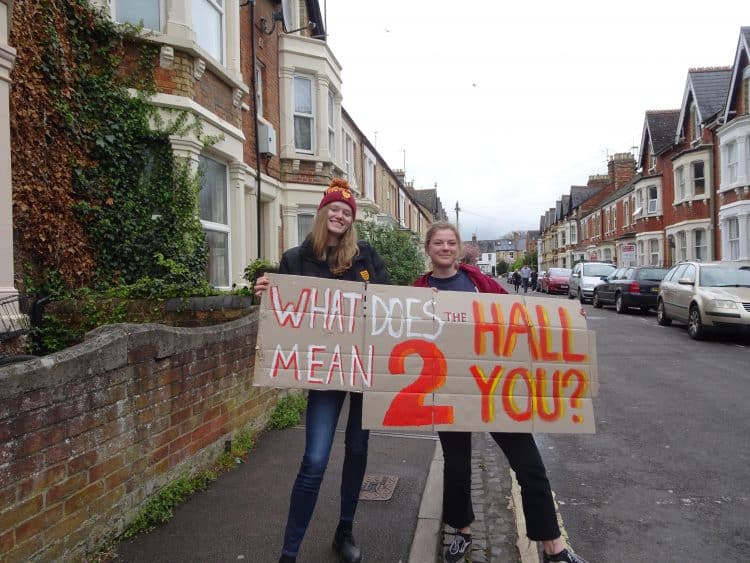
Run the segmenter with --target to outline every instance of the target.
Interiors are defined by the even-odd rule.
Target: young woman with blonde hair
[[[490,432],[491,436],[502,450],[516,475],[520,486],[528,539],[543,542],[543,562],[586,563],[584,559],[567,549],[562,541],[551,490],[544,464],[531,433],[512,433]],[[474,518],[471,496],[471,432],[438,432],[444,455],[443,521],[456,530],[452,544],[445,550],[445,562],[456,563],[465,561],[471,547],[471,524]],[[508,294],[505,289],[475,266],[460,263],[461,239],[456,226],[448,222],[436,222],[431,225],[425,236],[425,250],[432,263],[433,270],[419,278],[413,285],[442,290]]]

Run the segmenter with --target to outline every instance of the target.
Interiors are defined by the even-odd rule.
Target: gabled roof
[[[495,251],[511,251],[515,250],[514,241],[509,239],[499,240],[495,241]]]
[[[663,153],[674,145],[677,132],[677,128],[680,115],[680,110],[651,110],[646,112],[644,122],[639,159],[639,164],[644,168],[648,158],[649,152],[649,148],[653,148],[654,153],[658,155]]]
[[[724,109],[732,75],[732,69],[728,67],[717,67],[715,68],[697,68],[689,70],[682,102],[675,138],[675,143],[679,143],[679,134],[683,129],[683,125],[690,109],[690,99],[695,100],[700,123],[707,123]]]
[[[740,31],[734,62],[732,68],[732,72],[729,89],[727,93],[727,100],[725,106],[723,115],[725,124],[730,119],[729,115],[731,103],[734,96],[734,89],[739,85],[739,81],[737,80],[738,74],[743,69],[739,67],[744,53],[745,59],[750,59],[750,27],[742,27]]]
[[[495,240],[477,240],[477,244],[481,253],[495,253]]]
[[[603,200],[600,205],[603,207],[617,200],[624,195],[632,191],[635,183],[635,178],[634,180],[626,184],[617,190],[612,194],[608,197]],[[639,179],[641,177],[636,177]]]

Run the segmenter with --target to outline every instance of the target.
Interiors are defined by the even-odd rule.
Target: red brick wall
[[[277,135],[277,140],[280,139],[280,119],[278,42],[282,24],[278,23],[270,35],[262,33],[259,28],[261,18],[265,19],[267,26],[272,20],[273,12],[280,10],[281,5],[270,0],[257,0],[255,8],[256,57],[263,66],[262,78],[263,82],[262,92],[263,96],[263,118],[273,126]],[[244,161],[252,167],[256,167],[256,152],[254,125],[254,103],[252,99],[252,50],[250,12],[250,5],[240,8],[240,57],[243,80],[251,89],[250,97],[244,98],[250,107],[243,121],[243,130],[246,140],[244,146]],[[280,161],[278,155],[271,157],[261,156],[261,172],[278,179],[280,175]],[[277,151],[281,148],[277,145]]]
[[[0,369],[0,561],[73,560],[100,546],[104,540],[123,531],[148,496],[183,473],[210,466],[236,431],[263,423],[276,398],[276,390],[252,387],[257,314],[222,325],[195,329],[172,328],[159,325],[112,325],[98,330],[89,341],[52,356]]]

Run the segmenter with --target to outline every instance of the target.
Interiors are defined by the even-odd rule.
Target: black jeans
[[[560,536],[552,494],[543,461],[532,435],[528,433],[489,433],[502,450],[515,473],[520,486],[528,539],[535,541],[553,540]],[[471,432],[439,432],[444,458],[443,521],[454,528],[463,528],[469,526],[474,520],[471,496]]]

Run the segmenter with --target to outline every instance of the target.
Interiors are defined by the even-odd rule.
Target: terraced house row
[[[318,0],[283,2],[272,0],[89,0],[116,22],[143,25],[136,42],[158,46],[159,53],[154,71],[157,91],[150,101],[162,111],[166,120],[173,110],[183,110],[200,123],[202,134],[219,140],[206,148],[195,128],[170,137],[172,151],[204,169],[199,209],[209,251],[208,281],[218,288],[227,288],[242,281],[244,267],[258,257],[277,262],[283,250],[299,243],[307,234],[323,190],[332,177],[345,176],[356,193],[361,216],[421,234],[442,208],[435,190],[416,191],[405,181],[404,172],[391,169],[342,104],[342,67],[327,43],[325,24]],[[0,0],[0,220],[0,297],[15,294],[14,279],[11,192],[11,142],[9,122],[15,51],[12,44],[12,0]]]
[[[646,111],[639,154],[619,153],[609,158],[607,174],[591,175],[585,185],[573,186],[540,218],[539,268],[568,267],[581,260],[611,261],[621,266],[634,265],[670,266],[680,260],[750,260],[750,27],[742,27],[732,67],[689,69],[679,110]]]

